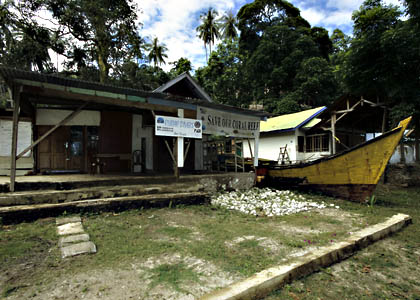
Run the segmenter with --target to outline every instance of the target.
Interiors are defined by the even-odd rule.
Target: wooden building
[[[175,166],[182,167],[183,172],[203,171],[206,151],[202,140],[182,137],[158,136],[155,131],[156,116],[176,117],[201,120],[204,139],[216,135],[232,138],[250,138],[258,140],[259,134],[259,122],[266,114],[211,102],[188,74],[163,87],[160,92],[148,92],[20,70],[0,66],[0,74],[12,92],[13,107],[8,111],[3,111],[0,121],[0,129],[2,133],[0,144],[1,170],[2,174],[10,174],[11,180],[10,188],[13,192],[16,174],[35,173],[95,173],[100,172],[129,173],[138,172],[171,173]],[[254,150],[255,163],[257,163],[258,151],[256,146]],[[175,94],[162,93],[171,91]]]
[[[261,121],[260,128],[259,153],[260,158],[277,161],[282,164],[287,163],[298,163],[310,161],[342,152],[366,141],[368,133],[372,137],[386,131],[387,109],[384,104],[370,101],[363,98],[349,95],[344,95],[327,107],[323,106],[295,113],[270,118],[266,121]],[[247,151],[244,156],[250,156]]]

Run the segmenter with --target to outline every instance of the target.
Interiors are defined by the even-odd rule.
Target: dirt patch
[[[22,293],[11,294],[7,299],[32,299],[36,300],[47,299],[107,299],[111,300],[118,299],[175,299],[179,300],[184,299],[194,299],[214,289],[225,286],[239,279],[239,277],[228,274],[207,261],[193,257],[183,257],[177,254],[152,257],[143,262],[133,264],[128,268],[117,268],[102,270],[95,270],[68,275],[64,275],[45,285],[39,286],[34,286]],[[160,284],[153,286],[153,269],[166,264],[172,265],[183,264],[198,275],[198,281],[181,282],[179,290],[169,285]]]
[[[260,237],[254,236],[250,235],[252,236],[242,236],[235,239],[229,242],[225,242],[226,246],[231,247],[236,247],[239,243],[252,240],[257,241],[260,246],[266,249],[268,249],[272,252],[279,252],[279,250],[287,248],[272,239],[265,237]]]

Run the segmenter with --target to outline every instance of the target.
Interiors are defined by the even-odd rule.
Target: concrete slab
[[[83,242],[86,242],[90,240],[89,234],[77,234],[79,235],[75,235],[60,237],[58,244],[60,248],[61,247],[67,246],[71,244]]]
[[[110,211],[130,209],[135,208],[166,207],[172,203],[172,205],[182,205],[200,204],[209,201],[209,197],[207,192],[186,192],[185,192],[149,194],[145,195],[97,199],[85,200],[70,202],[51,204],[21,205],[16,206],[0,207],[0,214],[3,224],[17,223],[23,220],[33,220],[44,217],[59,216],[65,212],[75,214],[88,211]]]
[[[223,289],[208,294],[199,299],[203,300],[221,300],[254,299],[262,298],[273,291],[298,278],[305,276],[339,261],[351,256],[354,252],[363,248],[397,231],[412,222],[411,216],[399,214],[393,216],[384,222],[356,232],[344,241],[329,246],[321,247],[297,259],[293,262],[287,265],[282,265],[264,270],[244,280],[235,283]]]
[[[75,244],[74,244],[64,247],[61,248],[62,258],[64,258],[82,254],[89,253],[96,253],[96,247],[94,243],[89,241],[90,242],[83,242]]]
[[[61,217],[56,219],[56,223],[57,225],[61,225],[69,223],[76,223],[81,222],[81,220],[80,216],[73,216],[71,217]]]
[[[83,227],[80,221],[77,223],[69,223],[58,226],[57,229],[58,235],[68,235],[79,234],[84,233]]]

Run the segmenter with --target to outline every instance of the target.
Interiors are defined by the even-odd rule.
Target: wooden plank
[[[65,118],[58,124],[53,127],[28,147],[21,152],[17,157],[16,159],[20,158],[26,153],[32,149],[46,138],[58,128],[64,125],[70,121],[81,112],[84,107],[86,107],[89,102],[85,102],[75,111],[74,111]]]
[[[13,192],[15,191],[16,167],[16,163],[17,157],[16,159],[17,149],[18,127],[19,117],[20,101],[22,89],[21,85],[20,87],[16,88],[15,86],[13,95],[14,105],[13,115],[12,134],[11,160],[10,177],[10,191]]]
[[[177,162],[175,160],[175,159],[174,155],[166,139],[164,140],[165,142],[165,144],[172,159],[173,163]]]
[[[106,105],[119,106],[130,108],[136,108],[141,109],[161,111],[174,113],[177,112],[177,108],[147,103],[137,102],[119,99],[103,97],[104,96],[90,95],[72,93],[68,91],[52,90],[47,89],[38,87],[32,87],[24,86],[24,93],[30,93],[42,99],[43,97],[47,98],[60,99],[67,99],[73,101],[88,101],[93,103],[97,103]]]
[[[184,161],[185,161],[188,154],[191,143],[191,140],[189,140],[185,151],[184,157]]]
[[[336,133],[335,129],[336,119],[336,115],[334,114],[332,114],[331,119],[331,123],[332,139],[332,154],[335,154],[336,152]]]

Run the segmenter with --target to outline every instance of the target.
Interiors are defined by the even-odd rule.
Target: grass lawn
[[[329,208],[279,217],[255,217],[207,205],[145,210],[132,210],[117,214],[109,213],[82,216],[84,227],[99,251],[93,255],[84,255],[62,260],[57,245],[55,218],[44,219],[34,222],[0,227],[0,298],[17,299],[192,299],[269,267],[287,262],[315,247],[337,242],[352,232],[378,222],[398,212],[411,214],[414,224],[392,237],[371,246],[343,262],[291,284],[266,299],[335,299],[339,296],[346,299],[420,299],[417,283],[420,272],[420,227],[417,223],[420,216],[420,189],[388,189],[383,187],[378,189],[375,202],[372,207],[315,195],[308,196],[314,201],[322,201],[340,206],[340,209]]]
[[[360,299],[420,299],[420,188],[396,188],[392,189],[385,186],[378,186],[376,193],[376,200],[371,210],[373,214],[379,217],[400,213],[409,214],[413,219],[413,224],[392,236],[376,243],[357,253],[348,259],[293,283],[267,297],[266,300],[291,299],[291,300],[304,299]],[[347,210],[359,210],[358,206],[348,205]]]

